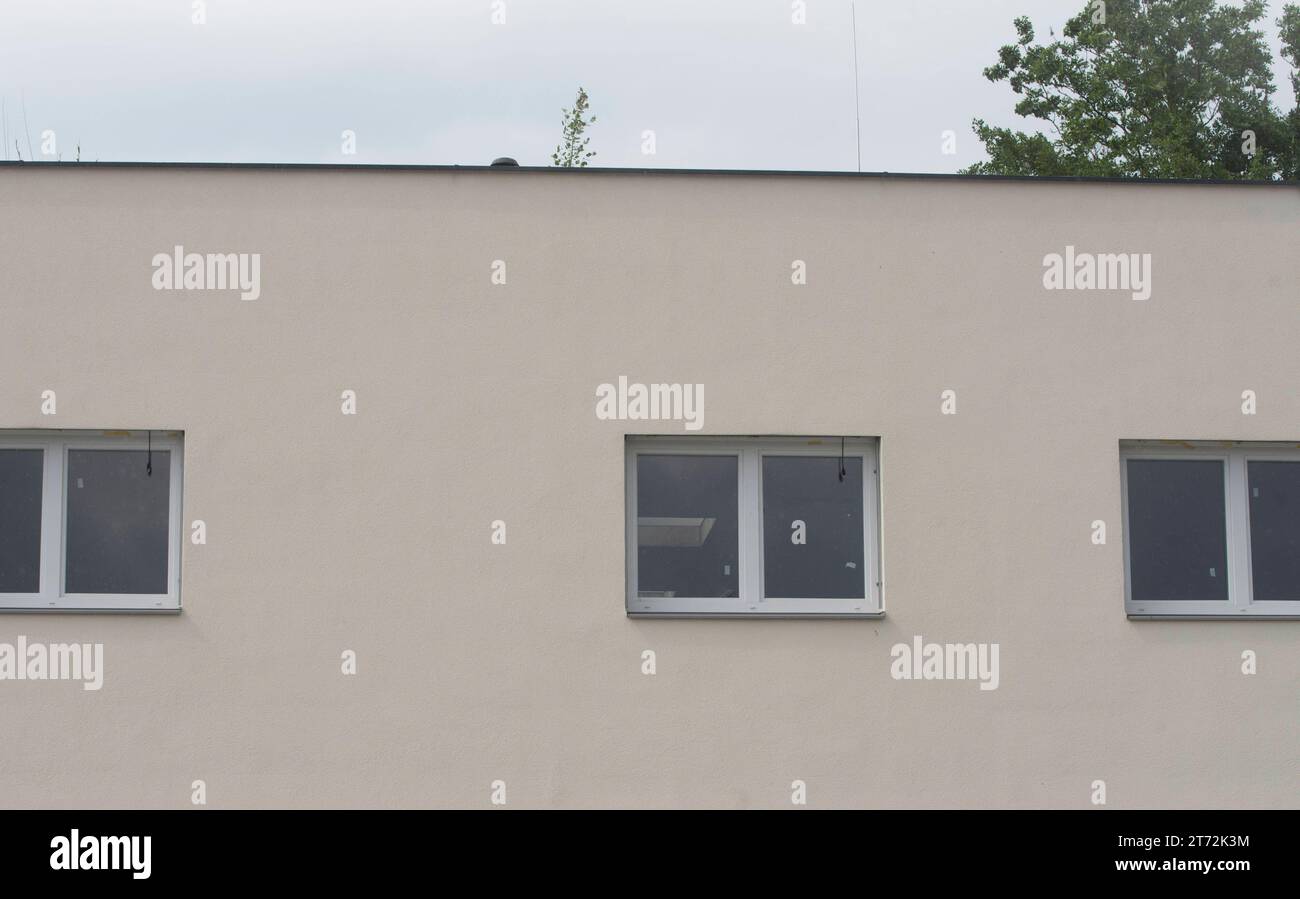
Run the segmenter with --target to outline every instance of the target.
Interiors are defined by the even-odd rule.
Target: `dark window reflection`
[[[763,456],[764,596],[772,598],[864,598],[865,592],[864,527],[863,518],[863,462],[861,458],[844,458],[845,478],[839,480],[840,457]]]
[[[638,595],[642,597],[738,597],[738,459],[732,456],[675,455],[637,455],[637,499]]]
[[[1127,468],[1131,594],[1133,601],[1228,601],[1223,461],[1217,460],[1136,460],[1127,460]]]
[[[153,476],[146,476],[146,451],[120,450],[69,450],[66,485],[67,498],[66,593],[161,594],[167,593],[167,568],[170,468],[168,451],[153,451]]]
[[[43,465],[43,449],[5,449],[0,451],[0,593],[37,593],[40,589],[40,568]]]
[[[1248,468],[1253,599],[1257,601],[1300,600],[1300,463],[1250,461]]]

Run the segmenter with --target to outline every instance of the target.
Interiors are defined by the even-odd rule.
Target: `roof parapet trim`
[[[1220,185],[1263,187],[1300,188],[1300,181],[1146,178],[1075,176],[984,175],[955,173],[864,172],[816,170],[602,167],[511,166],[424,164],[288,163],[262,162],[34,161],[0,160],[0,169],[114,169],[324,171],[478,173],[512,177],[527,174],[543,174],[575,176],[616,175],[751,177],[777,177],[939,180],[970,182],[1026,182],[1124,184]]]

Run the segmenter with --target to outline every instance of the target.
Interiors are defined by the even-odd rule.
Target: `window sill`
[[[183,610],[179,607],[169,608],[105,608],[83,607],[0,607],[0,615],[15,614],[32,614],[36,615],[55,614],[73,614],[84,615],[89,614],[163,616],[179,616]]]
[[[885,617],[885,611],[844,613],[832,612],[809,612],[805,613],[777,612],[672,612],[626,611],[626,616],[631,619],[704,619],[727,620],[879,620]]]
[[[1167,613],[1159,614],[1130,612],[1125,614],[1129,621],[1248,621],[1273,620],[1300,620],[1300,613],[1289,613],[1267,614],[1253,613],[1223,614]]]

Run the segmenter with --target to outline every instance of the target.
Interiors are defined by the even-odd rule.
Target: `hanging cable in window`
[[[152,477],[152,448],[151,441],[152,433],[150,429],[147,433],[147,456],[146,473],[147,477]]]
[[[842,435],[841,442],[841,449],[840,464],[838,478],[841,483],[844,480],[846,475],[845,462],[845,439]]]

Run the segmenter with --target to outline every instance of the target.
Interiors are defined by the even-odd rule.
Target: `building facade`
[[[501,169],[7,164],[0,167],[5,239],[0,242],[0,451],[10,451],[10,534],[31,523],[32,542],[8,541],[14,600],[0,622],[15,665],[0,683],[0,805],[22,807],[315,807],[791,807],[1096,807],[1294,807],[1300,799],[1300,584],[1293,580],[1300,521],[1292,472],[1300,470],[1300,192],[1293,186],[792,174]],[[1186,484],[1129,464],[1171,453],[1226,485],[1204,527],[1170,533],[1171,523],[1201,516]],[[97,684],[37,675],[25,646],[101,645]],[[725,461],[717,478],[698,465],[638,468],[637,453],[664,460],[665,447]],[[809,558],[828,560],[824,584],[786,576]],[[718,546],[695,581],[676,561]],[[117,530],[139,526],[141,560]],[[691,505],[717,487],[716,514]],[[821,535],[853,520],[829,550]],[[647,511],[675,485],[683,498]]]

